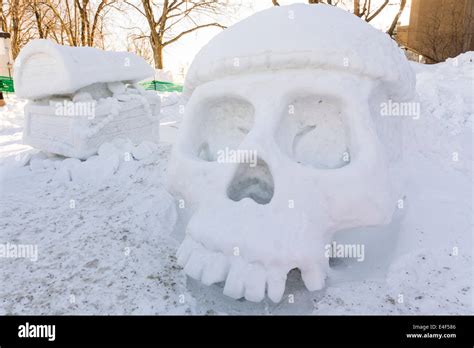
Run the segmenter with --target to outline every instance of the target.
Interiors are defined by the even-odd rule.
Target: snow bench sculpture
[[[293,268],[300,269],[304,283],[310,291],[322,289],[330,262],[324,253],[335,231],[390,222],[400,196],[392,165],[401,159],[403,122],[400,117],[381,117],[381,104],[391,99],[397,101],[411,98],[414,92],[415,80],[406,58],[393,40],[352,14],[332,6],[299,4],[272,8],[258,13],[225,30],[210,41],[196,56],[186,78],[184,93],[188,100],[184,119],[168,170],[170,190],[186,202],[193,212],[177,257],[186,274],[208,285],[225,281],[224,295],[260,302],[266,295],[274,302],[280,301],[284,293],[287,274]]]
[[[158,117],[160,110],[160,97],[154,92],[146,91],[136,83],[153,75],[154,71],[143,59],[129,52],[108,52],[93,48],[61,46],[47,40],[33,40],[21,51],[15,63],[14,79],[17,97],[30,100],[25,107],[25,127],[23,138],[25,143],[45,151],[71,157],[85,159],[96,153],[100,145],[117,137],[128,138],[135,142],[146,140],[158,142],[159,138],[159,126]]]

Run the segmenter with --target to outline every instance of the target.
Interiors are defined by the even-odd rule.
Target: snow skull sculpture
[[[274,302],[280,301],[284,292],[287,272],[299,267],[306,287],[311,291],[324,287],[328,263],[324,250],[333,233],[339,230],[387,223],[391,220],[398,198],[388,165],[397,158],[400,148],[400,129],[396,122],[379,116],[380,106],[384,101],[410,99],[414,88],[414,76],[403,54],[389,37],[351,14],[331,6],[299,4],[272,8],[258,13],[227,29],[213,39],[198,53],[187,75],[184,94],[188,99],[184,120],[169,166],[169,189],[193,208],[193,214],[187,226],[185,238],[178,251],[178,263],[187,275],[208,285],[225,281],[224,292],[229,297],[260,301],[267,295]]]

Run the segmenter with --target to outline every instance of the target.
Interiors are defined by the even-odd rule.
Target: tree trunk
[[[354,7],[353,11],[354,15],[358,16],[359,18],[360,16],[360,0],[354,0]]]
[[[97,28],[99,22],[99,18],[100,14],[104,8],[107,4],[107,1],[103,0],[102,0],[99,5],[93,18],[92,24],[92,28],[90,29],[89,36],[88,41],[89,39],[89,46],[93,47],[95,43],[95,38],[96,32],[98,29],[99,33],[99,37],[102,33],[102,29],[101,28]],[[103,24],[102,22],[101,25]]]
[[[37,1],[34,1],[32,5],[36,21],[37,28],[39,37],[41,39],[45,38],[45,35],[43,29],[42,19],[40,11],[38,7],[38,5]]]
[[[154,61],[156,70],[157,69],[163,69],[163,50],[164,46],[162,44],[158,43],[154,44],[152,42],[151,46],[152,46]]]
[[[401,0],[399,10],[392,22],[391,26],[390,27],[387,31],[387,34],[391,36],[392,37],[393,35],[399,19],[403,11],[406,4],[406,0]]]
[[[163,0],[161,6],[156,5],[150,0],[141,0],[143,11],[132,4],[146,19],[150,28],[149,40],[155,63],[155,68],[159,69],[163,69],[163,48],[177,41],[182,37],[202,28],[211,27],[215,27],[226,28],[217,22],[202,24],[197,23],[190,17],[190,13],[215,14],[215,10],[224,5],[218,1],[194,1],[190,2],[183,0]],[[170,31],[170,27],[182,20],[188,18],[194,26],[177,34]],[[157,6],[158,11],[153,12],[153,6]],[[174,35],[169,39],[169,33]],[[168,21],[172,18],[171,23]]]
[[[15,59],[19,53],[20,48],[19,45],[19,19],[20,21],[19,14],[19,3],[18,1],[14,1],[11,5],[12,6],[11,11],[11,19],[12,25],[11,29],[12,31],[11,40],[11,44],[13,59]]]
[[[0,31],[7,32],[7,27],[6,22],[4,18],[3,7],[3,1],[0,1]]]
[[[81,39],[80,41],[82,46],[86,46],[86,38],[87,34],[86,31],[87,1],[83,1],[81,6],[81,1],[77,0],[75,2],[75,7],[76,9],[76,6],[80,16],[80,24],[81,22],[80,29],[80,33]]]

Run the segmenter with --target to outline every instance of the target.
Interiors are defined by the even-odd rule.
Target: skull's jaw
[[[299,267],[305,287],[310,291],[320,290],[324,287],[325,279],[328,269],[328,258],[316,256],[323,255],[323,238],[322,231],[309,230],[306,226],[315,226],[314,222],[310,223],[303,217],[298,220],[302,222],[292,227],[293,233],[288,233],[282,224],[276,221],[276,225],[282,226],[281,231],[273,227],[266,229],[259,223],[268,221],[265,212],[260,221],[254,221],[249,228],[249,221],[244,221],[242,225],[233,223],[227,230],[220,217],[216,217],[213,223],[209,224],[210,219],[206,211],[198,211],[191,220],[186,231],[186,236],[177,253],[177,262],[188,276],[200,281],[207,286],[225,281],[224,294],[235,299],[244,298],[253,302],[260,302],[267,296],[275,303],[279,302],[284,294],[288,271]],[[277,239],[272,235],[281,233]],[[273,220],[279,220],[276,215]],[[265,241],[260,243],[256,240]]]
[[[280,302],[284,293],[288,270],[266,269],[261,263],[249,263],[240,256],[230,256],[220,252],[212,251],[206,248],[200,243],[194,240],[191,236],[187,235],[177,252],[178,264],[184,268],[184,272],[190,277],[202,282],[206,286],[225,281],[224,294],[232,298],[237,299],[245,297],[246,301],[259,302],[263,300],[266,294],[272,301],[276,303]],[[324,286],[326,274],[326,266],[320,267],[314,266],[306,270],[302,270],[302,277],[306,287],[310,291],[321,290]]]

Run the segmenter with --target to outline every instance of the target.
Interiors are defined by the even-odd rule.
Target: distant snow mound
[[[288,6],[273,7],[260,12],[230,27],[212,39],[196,56],[187,74],[184,93],[188,97],[196,87],[209,81],[231,75],[242,74],[275,69],[293,69],[316,68],[345,71],[349,71],[384,81],[388,91],[395,99],[405,99],[410,98],[415,87],[415,83],[411,69],[404,55],[393,40],[384,33],[374,28],[359,18],[341,9],[327,5],[315,5],[296,4]]]
[[[154,79],[158,81],[168,82],[173,83],[174,81],[173,75],[171,71],[167,70],[159,69],[155,69],[155,72]]]
[[[474,79],[474,51],[468,51],[457,56],[453,58],[448,58],[445,62],[438,64],[440,69],[444,70],[455,71],[464,76],[471,79]]]
[[[474,77],[474,51],[470,51],[462,54],[454,58],[449,58],[444,62],[432,65],[418,66],[417,81],[417,89],[422,105],[425,114],[434,116],[442,122],[449,130],[451,134],[459,134],[472,126],[472,111],[474,108],[473,95]]]

